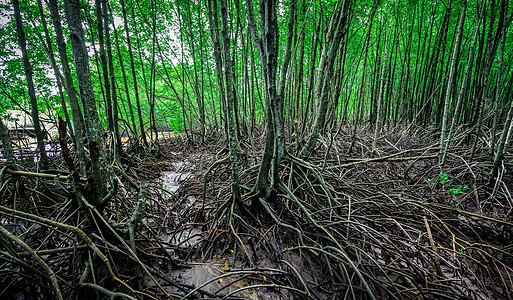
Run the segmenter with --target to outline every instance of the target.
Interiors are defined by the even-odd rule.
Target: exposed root
[[[84,297],[115,297],[128,299],[197,298],[262,298],[351,299],[507,299],[513,295],[512,208],[510,165],[505,163],[494,187],[489,188],[480,174],[487,174],[491,165],[483,158],[487,153],[476,152],[474,160],[469,160],[469,150],[462,146],[453,150],[443,171],[448,181],[442,180],[436,157],[437,149],[426,133],[426,140],[408,138],[406,133],[400,132],[383,137],[376,144],[382,156],[375,157],[364,136],[355,143],[358,154],[345,153],[351,141],[341,136],[319,143],[329,145],[329,152],[320,151],[307,162],[297,159],[290,148],[282,162],[280,180],[268,196],[246,195],[242,208],[231,200],[229,166],[213,155],[222,146],[202,146],[202,151],[192,145],[162,145],[166,160],[133,156],[129,159],[138,166],[114,163],[109,204],[100,211],[87,202],[87,180],[62,171],[51,174],[31,171],[22,165],[17,171],[8,165],[0,169],[0,278],[1,294],[10,295],[22,290],[26,298],[69,298],[79,293]],[[169,159],[178,160],[188,168],[197,167],[177,191],[170,191],[156,179],[160,172],[170,168]],[[249,166],[240,171],[242,187],[248,192],[256,180],[258,158],[250,157]],[[198,283],[187,283],[180,275],[198,269],[215,273]],[[145,185],[149,192],[144,196]]]
[[[231,245],[223,249],[243,249],[243,255],[231,254],[233,263],[246,267],[249,260],[242,257],[252,256],[256,266],[269,263],[268,259],[290,272],[288,276],[292,288],[299,285],[309,296],[316,297],[312,289],[323,298],[418,298],[431,299],[452,298],[465,299],[505,297],[511,294],[511,279],[513,258],[511,248],[513,223],[505,219],[511,209],[507,204],[489,211],[483,210],[483,201],[490,203],[498,200],[494,193],[482,187],[484,178],[480,178],[481,188],[457,193],[458,184],[462,186],[469,180],[477,180],[476,174],[487,174],[481,170],[490,166],[486,163],[468,163],[465,157],[470,154],[464,147],[451,155],[464,164],[460,165],[453,162],[447,165],[446,174],[450,174],[453,185],[449,186],[438,183],[436,164],[437,144],[404,149],[399,140],[389,138],[381,144],[382,156],[367,158],[344,157],[340,141],[332,149],[332,154],[318,161],[304,162],[289,154],[285,160],[281,180],[274,195],[266,199],[258,198],[261,210],[252,212],[256,219],[240,219],[236,222],[220,220],[211,224],[210,231],[218,234],[210,236],[208,245],[230,241]],[[224,252],[207,246],[205,250],[212,254]],[[254,178],[246,174],[245,186],[250,186]],[[222,230],[233,223],[237,232]],[[213,186],[221,183],[214,178]],[[264,283],[257,279],[256,284]]]

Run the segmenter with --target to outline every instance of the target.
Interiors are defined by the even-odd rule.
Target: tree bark
[[[56,0],[48,0],[48,6],[51,14],[56,36],[57,46],[60,58],[64,76],[66,89],[70,104],[72,115],[72,119],[75,132],[77,152],[79,163],[81,176],[86,176],[86,167],[87,161],[84,146],[84,137],[85,133],[83,116],[80,107],[77,96],[77,92],[74,85],[69,64],[69,60],[67,55],[66,46],[62,30],[61,21]]]
[[[139,92],[136,73],[132,47],[128,25],[126,10],[124,0],[120,0],[121,5],[122,7],[122,11],[124,23],[126,37],[130,59],[130,63],[134,85],[133,85],[136,103],[136,107],[138,112],[139,126],[142,140],[144,145],[147,146],[146,134],[145,133],[144,126],[141,109],[139,96]]]
[[[27,51],[27,44],[19,6],[19,0],[13,0],[13,4],[17,35],[18,37],[18,42],[21,49],[24,65],[24,71],[27,83],[31,107],[31,115],[36,136],[38,150],[40,155],[41,168],[46,171],[49,166],[42,131],[39,116],[39,110],[37,102],[32,74],[33,73]]]
[[[446,140],[446,133],[447,123],[449,112],[449,107],[451,100],[451,94],[452,86],[455,80],[456,76],[456,70],[458,62],[457,57],[460,50],[461,43],[463,32],[464,25],[465,21],[465,17],[467,6],[467,0],[463,0],[462,8],[459,20],[458,27],[458,31],[455,43],[451,61],[451,66],[449,72],[449,77],[447,86],[447,90],[444,105],[444,110],[443,115],[441,136],[440,147],[439,159],[440,167],[443,169],[445,162],[445,157],[444,152]]]
[[[232,186],[233,200],[240,206],[242,206],[238,169],[238,155],[237,157],[238,142],[236,133],[234,117],[235,85],[233,74],[233,70],[234,66],[230,54],[230,38],[228,32],[228,17],[226,0],[220,0],[221,20],[221,32],[223,40],[222,47],[223,47],[224,67],[224,71],[226,86],[225,102],[226,108],[226,118],[229,146],[229,158],[231,166]]]
[[[2,151],[3,157],[5,157],[8,163],[13,163],[14,165],[16,161],[15,158],[11,144],[11,141],[9,135],[8,129],[5,125],[1,119],[0,120],[0,137],[2,144]]]
[[[332,78],[335,60],[341,42],[344,35],[347,31],[343,29],[346,27],[347,13],[351,1],[343,1],[343,3],[334,15],[333,15],[327,39],[328,44],[323,51],[319,64],[318,71],[316,77],[315,98],[318,108],[312,132],[305,146],[301,151],[299,156],[303,159],[307,159],[312,153],[318,138],[320,131],[324,126],[328,103],[329,100],[330,82]]]
[[[70,119],[66,102],[62,89],[61,75],[58,68],[55,58],[52,45],[47,23],[45,18],[42,4],[42,0],[37,0],[37,3],[40,14],[41,22],[43,26],[43,30],[45,35],[45,41],[46,47],[50,60],[56,79],[56,84],[58,89],[59,97],[61,101],[62,108],[64,115],[66,121],[69,126],[69,132],[72,139],[77,148],[76,142],[75,135],[72,129],[73,129],[71,125]]]
[[[96,23],[98,35],[99,51],[100,60],[102,72],[105,95],[106,111],[109,132],[114,133],[114,126],[112,108],[111,91],[111,87],[109,77],[109,72],[105,50],[103,20],[101,2],[103,0],[95,0],[96,16]]]
[[[378,135],[381,131],[382,121],[382,113],[383,107],[382,103],[384,98],[385,83],[386,65],[387,52],[388,48],[389,26],[388,27],[389,21],[389,9],[390,3],[388,3],[387,8],[387,14],[386,29],[385,42],[381,66],[381,77],[379,87],[379,93],[377,101],[377,113],[375,127],[374,136],[372,146],[372,152],[376,151],[376,146]]]
[[[116,78],[114,70],[112,48],[111,38],[109,26],[109,21],[107,4],[107,0],[101,0],[103,20],[103,26],[105,33],[105,45],[107,49],[107,60],[110,78],[110,87],[112,103],[112,119],[113,123],[114,137],[116,141],[116,147],[119,154],[123,151],[121,139],[119,129],[119,107],[117,95],[116,82]]]
[[[92,179],[91,183],[93,192],[89,194],[93,197],[91,200],[93,205],[98,206],[104,205],[103,201],[104,197],[107,193],[107,181],[108,177],[106,165],[103,153],[102,140],[101,135],[102,131],[97,113],[96,105],[89,67],[89,62],[80,15],[80,7],[79,0],[65,0],[64,3],[66,15],[69,26],[70,37],[77,75],[81,98],[84,110],[85,122],[92,165]]]
[[[115,43],[121,70],[123,78],[123,82],[125,87],[125,93],[127,100],[132,128],[133,132],[136,133],[137,131],[134,112],[133,111],[133,107],[130,96],[130,92],[128,84],[128,81],[121,52],[120,47],[120,40],[118,36],[114,21],[111,18],[111,23],[113,27],[113,30],[116,41],[116,43]]]

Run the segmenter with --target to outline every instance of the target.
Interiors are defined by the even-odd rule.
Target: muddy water
[[[201,290],[211,294],[225,295],[248,286],[249,284],[238,276],[227,276],[220,278],[222,275],[226,274],[225,268],[226,264],[221,264],[214,260],[212,262],[206,263],[191,263],[190,268],[185,268],[173,271],[170,274],[172,278],[179,282],[198,287],[202,286]],[[239,297],[245,299],[265,300],[270,299],[279,299],[280,296],[254,289],[246,289],[233,294],[232,297]],[[208,282],[208,284],[203,285]]]
[[[171,171],[166,171],[162,173],[161,179],[163,183],[163,188],[171,192],[172,193],[176,193],[180,185],[180,182],[186,179],[191,174],[185,170],[186,161],[179,161],[171,163]]]
[[[200,262],[190,262],[180,269],[170,271],[166,274],[174,281],[191,286],[199,287],[208,282],[201,290],[211,294],[225,295],[245,287],[249,285],[247,281],[241,279],[241,275],[218,278],[228,272],[231,266],[228,259],[215,257],[212,259]],[[160,179],[162,183],[163,188],[177,196],[178,200],[177,207],[175,213],[180,214],[201,205],[200,201],[192,196],[180,199],[179,190],[180,184],[191,175],[189,168],[191,162],[184,160],[171,163],[170,171],[163,172]],[[159,237],[164,241],[180,247],[188,248],[196,246],[202,242],[203,236],[201,229],[188,226],[184,230],[174,234],[160,235]],[[275,299],[289,299],[289,297],[277,291],[273,291],[262,289],[249,289],[238,292],[231,296],[243,298],[244,299],[256,299],[260,300]],[[180,291],[173,289],[170,292],[183,295]],[[170,153],[177,157],[181,157],[180,153]]]

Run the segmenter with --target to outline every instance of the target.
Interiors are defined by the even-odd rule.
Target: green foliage
[[[427,118],[433,116],[440,104],[440,93],[432,87],[444,87],[451,46],[454,41],[461,2],[453,1],[447,27],[441,32],[447,9],[447,3],[441,2],[362,0],[353,4],[347,35],[340,50],[345,55],[336,72],[344,75],[339,99],[334,99],[335,109],[334,115],[345,121],[355,121],[357,108],[361,107],[358,122],[372,117],[379,86],[375,73],[380,67],[384,45],[385,21],[389,15],[390,36],[388,56],[385,61],[389,70],[386,80],[387,121],[393,119],[410,121],[416,113],[417,102]],[[125,31],[129,32],[132,42],[144,123],[149,124],[149,97],[152,81],[155,82],[156,105],[155,110],[157,119],[164,123],[160,125],[182,130],[186,126],[194,130],[198,122],[196,117],[201,102],[205,107],[207,127],[222,124],[223,115],[207,13],[205,4],[199,0],[160,1],[155,10],[154,1],[143,0],[139,1],[125,1],[128,18],[128,29],[122,22],[121,6],[118,1],[111,2],[112,16],[119,37],[116,41],[111,25],[115,73],[121,119],[129,120],[127,99],[124,90],[128,89],[133,106],[135,102]],[[309,82],[316,74],[321,55],[326,46],[328,24],[340,1],[323,0],[312,3],[297,1],[294,28],[292,61],[287,74],[284,109],[285,123],[292,124],[312,117],[313,87],[317,82]],[[265,92],[260,58],[248,30],[246,5],[243,0],[229,1],[228,22],[238,95],[238,114],[241,122],[248,122],[254,118],[257,125],[265,118]],[[38,36],[42,31],[38,8],[34,1],[22,1],[21,7],[40,109],[62,112],[57,94],[55,79],[48,60],[48,56]],[[28,107],[21,57],[17,51],[16,32],[12,16],[12,6],[8,1],[0,4],[0,14],[6,17],[6,22],[0,25],[0,82],[15,100]],[[90,58],[91,74],[98,104],[103,104],[102,84],[93,47],[98,51],[96,20],[93,2],[81,1],[83,21]],[[278,67],[283,63],[287,39],[290,0],[279,2],[278,26],[279,32]],[[464,43],[469,44],[480,13],[478,2],[470,2],[463,34]],[[510,70],[512,61],[513,35],[507,34],[503,69]],[[53,28],[45,3],[43,4],[53,45],[53,52],[57,53]],[[443,173],[437,179],[425,181],[430,187],[438,184],[449,185],[450,181]],[[364,43],[368,27],[370,31],[367,67],[363,64]],[[461,49],[459,67],[465,66],[470,46]],[[123,60],[129,86],[125,88],[119,60]],[[63,9],[60,5],[64,34],[68,40],[69,34]],[[498,69],[497,54],[492,67],[491,83]],[[492,13],[489,4],[483,20],[488,21]],[[374,19],[370,22],[372,7],[376,1],[377,7]],[[68,43],[67,50],[73,70],[71,47]],[[505,90],[510,75],[503,72]],[[153,44],[153,31],[157,36],[159,47]],[[495,24],[481,23],[494,28],[498,22],[496,17]],[[255,16],[259,15],[259,6],[255,4]],[[479,32],[485,32],[484,40],[489,32],[480,27]],[[438,40],[445,35],[446,39],[438,46]],[[3,101],[5,106],[14,106],[8,101]],[[120,47],[121,57],[117,54],[116,46]],[[500,5],[495,6],[497,17]],[[169,80],[178,95],[170,88]],[[509,3],[509,12],[513,7],[513,3]],[[103,109],[102,119],[107,118]],[[155,58],[153,74],[153,53]]]
[[[454,196],[462,193],[468,189],[468,186],[465,185],[465,186],[460,185],[456,188],[452,188],[446,191],[449,194]]]
[[[441,184],[443,188],[447,189],[445,192],[450,195],[455,196],[456,196],[463,193],[468,189],[468,185],[458,185],[458,187],[454,188],[449,188],[451,183],[450,184],[451,180],[445,172],[441,171],[438,178],[438,183]],[[432,189],[437,183],[436,181],[430,178],[427,178],[425,181]],[[457,203],[453,202],[450,206],[457,207]]]
[[[450,179],[448,179],[448,176],[442,171],[441,170],[439,177],[439,183],[441,183],[443,185],[449,186],[450,184]]]

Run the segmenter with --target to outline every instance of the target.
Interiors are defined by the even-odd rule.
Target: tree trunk
[[[501,50],[499,58],[499,61],[497,69],[497,75],[493,107],[494,107],[493,121],[492,126],[491,132],[490,147],[490,159],[492,160],[494,159],[495,145],[496,132],[498,119],[499,105],[500,97],[502,89],[501,80],[502,70],[504,57],[506,38],[507,37],[506,32],[506,28],[504,27],[501,35],[502,39]]]
[[[119,106],[117,97],[116,82],[116,77],[114,71],[113,59],[111,39],[109,25],[108,11],[107,4],[107,0],[101,0],[103,20],[103,26],[105,33],[105,45],[107,49],[107,59],[109,71],[110,79],[110,88],[112,99],[112,119],[113,123],[114,137],[116,141],[116,147],[119,154],[123,151],[121,139],[119,129]]]
[[[79,0],[64,0],[65,10],[69,27],[71,44],[74,58],[81,98],[84,110],[86,130],[91,158],[93,175],[91,183],[93,192],[89,194],[93,196],[92,204],[96,206],[103,206],[104,197],[107,193],[107,181],[108,177],[106,165],[103,153],[101,134],[101,129],[97,113],[96,105],[89,67],[89,59],[87,53],[81,21]]]
[[[71,124],[67,106],[62,89],[61,75],[58,68],[55,58],[54,54],[51,40],[46,20],[44,13],[42,4],[41,0],[37,0],[37,3],[45,36],[45,41],[46,47],[54,73],[56,78],[56,82],[61,103],[64,115],[66,121],[69,126],[69,132],[72,139],[74,143],[75,147],[77,147],[75,136],[74,132],[73,132]]]
[[[444,161],[449,149],[452,138],[456,125],[460,118],[460,114],[463,100],[467,94],[470,83],[471,72],[474,60],[476,43],[477,42],[478,32],[480,22],[479,21],[474,35],[472,48],[470,51],[464,76],[462,80],[462,86],[459,92],[458,97],[456,104],[456,108],[454,110],[454,114],[452,118],[452,121],[447,138],[445,142],[445,146],[443,150],[443,154],[442,161]]]
[[[360,109],[364,100],[365,94],[365,82],[368,57],[368,54],[370,46],[370,40],[373,21],[379,2],[375,0],[374,1],[369,20],[367,32],[366,34],[364,56],[363,69],[360,81],[359,94],[358,92],[356,115],[354,118],[353,133],[352,131],[351,143],[348,152],[352,152],[356,138],[357,123],[358,123],[360,116]]]
[[[155,48],[156,44],[156,28],[157,12],[154,1],[151,1],[152,9],[152,35],[151,62],[150,79],[149,96],[148,101],[150,108],[150,136],[153,138],[152,132],[155,131],[155,138],[154,140],[157,147],[157,152],[161,151],[158,141],[158,131],[156,122],[155,111],[155,91],[156,77],[155,79],[156,71],[155,67],[156,61],[155,56],[156,52]]]
[[[483,71],[480,75],[479,85],[475,92],[474,99],[476,103],[474,112],[477,118],[477,125],[475,133],[476,137],[471,152],[471,158],[473,158],[481,132],[482,120],[483,116],[481,112],[483,103],[487,95],[489,77],[494,59],[502,33],[502,29],[505,24],[505,15],[507,11],[506,1],[501,1],[500,13],[495,32],[493,32],[493,26],[495,18],[495,1],[492,1],[491,13],[492,12],[485,53],[483,65]]]
[[[10,163],[15,164],[16,161],[15,158],[11,144],[11,141],[9,135],[8,129],[5,125],[1,119],[0,120],[0,137],[2,144],[2,156],[6,158],[7,162]]]
[[[233,80],[233,68],[234,68],[232,60],[230,56],[230,38],[228,32],[228,17],[226,0],[220,0],[221,20],[221,32],[223,40],[222,47],[223,47],[224,67],[224,72],[226,84],[226,98],[224,99],[226,107],[226,118],[229,146],[229,158],[231,166],[233,200],[240,206],[242,206],[238,170],[238,155],[237,157],[238,142],[236,133],[234,117],[235,83]]]
[[[124,0],[120,0],[121,5],[122,7],[122,11],[124,23],[126,37],[130,59],[130,63],[132,74],[133,81],[134,85],[133,85],[136,102],[136,107],[138,112],[139,124],[141,135],[142,140],[144,145],[147,146],[146,133],[145,135],[144,125],[142,117],[142,113],[140,103],[138,86],[134,60],[133,56],[132,43],[131,45],[130,35],[129,31],[125,5]]]
[[[32,75],[33,71],[30,63],[27,51],[27,46],[19,5],[19,0],[13,0],[14,14],[15,18],[17,35],[22,54],[24,65],[24,71],[27,83],[31,107],[31,115],[36,136],[38,150],[40,155],[41,168],[44,170],[48,170],[48,159],[46,153],[45,144],[39,118],[39,110],[36,97],[33,79]]]
[[[319,47],[321,31],[321,22],[322,14],[319,15],[318,25],[315,32],[315,38],[313,48],[313,52],[311,58],[311,66],[309,72],[309,82],[307,91],[306,102],[301,121],[300,123],[302,127],[301,134],[301,139],[304,135],[306,130],[311,123],[311,107],[311,103],[313,95],[314,87],[314,83],[315,75],[314,77],[315,69],[316,65],[317,53]]]
[[[208,19],[209,23],[209,29],[213,45],[213,50],[216,69],[216,77],[219,88],[219,96],[224,117],[226,114],[226,108],[224,99],[226,98],[225,91],[225,87],[223,77],[223,64],[222,59],[221,46],[219,34],[217,5],[217,1],[213,0],[207,0]],[[226,131],[226,136],[228,136],[228,132]],[[225,130],[226,130],[227,126],[224,126]],[[214,7],[211,5],[214,4]]]
[[[449,112],[449,107],[451,100],[451,96],[452,86],[455,80],[456,76],[456,70],[458,62],[457,57],[460,50],[461,43],[463,32],[464,25],[465,21],[465,17],[467,6],[467,2],[468,1],[464,0],[463,3],[458,25],[458,31],[454,45],[454,48],[451,61],[451,66],[449,71],[449,75],[446,94],[444,105],[444,110],[443,115],[441,136],[439,157],[440,167],[443,169],[445,163],[445,159],[446,155],[444,154],[447,123]]]
[[[64,39],[59,12],[58,11],[57,0],[49,0],[48,5],[51,14],[55,32],[57,44],[65,81],[66,89],[70,103],[73,123],[77,145],[77,152],[79,163],[81,176],[86,176],[86,167],[87,161],[84,146],[84,137],[85,133],[83,116],[82,114],[77,96],[77,92],[74,85],[69,64],[69,60],[67,55],[66,46]]]
[[[130,94],[130,90],[128,85],[128,81],[121,52],[120,47],[120,39],[119,39],[113,18],[111,18],[111,23],[113,27],[113,30],[116,41],[115,46],[116,44],[116,49],[118,56],[120,67],[122,73],[124,86],[125,88],[125,93],[127,100],[132,128],[133,132],[136,133],[137,129],[133,110],[133,106],[131,102]]]
[[[137,53],[139,57],[139,61],[141,65],[140,69],[142,80],[143,78],[144,89],[146,96],[147,101],[150,108],[149,122],[150,126],[149,131],[150,129],[150,137],[152,134],[152,130],[151,126],[152,122],[151,115],[151,101],[150,90],[147,81],[146,77],[145,64],[143,60],[142,51],[143,51],[140,42],[138,28],[134,6],[140,3],[137,1],[132,1],[131,11],[132,13],[132,26],[134,30],[135,39],[136,41]],[[147,134],[146,131],[142,137],[146,146],[147,144],[146,138]]]
[[[324,48],[319,64],[318,71],[316,77],[315,98],[316,104],[318,107],[313,130],[305,146],[301,151],[299,156],[303,159],[307,159],[312,154],[319,135],[320,131],[324,126],[329,98],[330,84],[333,74],[335,59],[341,42],[344,35],[347,31],[345,29],[347,17],[347,13],[349,9],[350,1],[344,1],[342,5],[338,8],[337,12],[333,15],[327,39],[328,46]]]
[[[204,142],[206,130],[206,120],[204,98],[203,93],[200,91],[197,61],[202,61],[201,59],[197,59],[195,41],[192,29],[193,24],[192,17],[192,12],[189,10],[186,14],[187,16],[187,24],[188,22],[187,30],[189,41],[191,48],[191,53],[193,60],[194,75],[193,82],[193,87],[197,105],[199,112],[200,136],[201,144],[205,143]],[[190,9],[190,5],[186,8]]]
[[[372,152],[376,151],[376,146],[378,135],[381,131],[382,121],[382,113],[383,107],[382,103],[384,98],[385,83],[386,65],[387,52],[388,46],[389,28],[388,23],[389,25],[389,9],[390,3],[388,3],[387,8],[387,13],[386,30],[384,50],[381,66],[381,76],[379,88],[379,93],[377,101],[377,111],[375,128],[373,141],[372,146]]]
[[[103,20],[101,2],[103,0],[95,0],[96,12],[96,23],[98,35],[99,51],[100,60],[102,72],[105,95],[106,111],[109,132],[112,133],[114,132],[114,126],[112,108],[111,92],[111,88],[109,78],[109,72],[105,50],[104,39]]]
[[[267,183],[269,172],[272,168],[271,179],[271,189],[279,180],[278,172],[280,163],[285,151],[285,147],[283,117],[283,105],[286,80],[286,76],[291,57],[291,49],[295,8],[295,1],[291,1],[291,4],[288,27],[288,35],[284,61],[281,76],[280,86],[277,88],[276,81],[278,58],[278,46],[279,36],[277,18],[277,9],[275,1],[260,1],[262,36],[258,34],[251,0],[246,1],[248,10],[248,22],[251,33],[262,62],[262,68],[266,90],[266,107],[267,113],[266,142],[255,187],[256,193],[268,194]],[[270,162],[274,156],[274,162]]]

